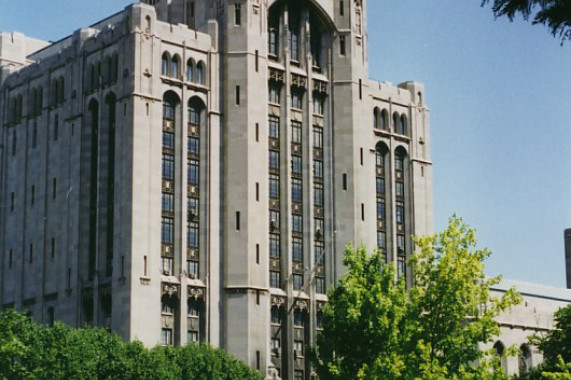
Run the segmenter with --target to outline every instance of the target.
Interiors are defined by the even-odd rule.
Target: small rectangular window
[[[32,185],[31,192],[31,205],[34,205],[35,201],[35,185]]]
[[[259,305],[260,305],[260,291],[256,291],[256,304]]]
[[[258,201],[260,200],[259,197],[260,193],[259,188],[259,183],[256,183],[256,201],[260,202]]]
[[[280,120],[279,118],[274,116],[270,116],[269,121],[269,136],[270,138],[279,139]]]
[[[54,129],[53,133],[54,141],[57,141],[59,136],[59,115],[55,115],[54,124]]]
[[[346,37],[344,36],[340,36],[339,39],[339,47],[341,57],[346,55]]]
[[[259,142],[259,123],[256,123],[255,126],[255,138],[256,142]]]
[[[30,244],[29,249],[29,263],[32,264],[33,262],[33,253],[34,249],[33,244]]]
[[[12,156],[14,156],[16,155],[17,145],[17,132],[14,128],[12,135]]]
[[[364,152],[363,148],[360,148],[360,163],[362,167],[364,163]]]
[[[260,245],[258,244],[256,244],[256,263],[259,264],[260,264]]]
[[[53,178],[53,196],[52,194],[53,199],[56,199],[57,195],[57,178]]]
[[[12,212],[14,211],[15,201],[15,193],[13,192],[11,192],[11,196],[10,211]]]
[[[255,53],[255,69],[257,73],[259,70],[259,50],[256,50]]]
[[[261,366],[261,358],[260,351],[256,351],[256,369],[259,370],[260,370]]]
[[[51,257],[52,259],[55,258],[56,245],[56,241],[55,238],[52,238],[51,241]]]
[[[235,3],[235,24],[236,26],[240,26],[241,24],[241,4],[239,3]]]
[[[270,287],[275,288],[280,288],[281,286],[280,272],[274,271],[270,271]]]
[[[236,86],[236,105],[240,105],[240,86]]]
[[[270,257],[273,258],[279,259],[280,257],[280,236],[276,234],[270,234],[269,245],[270,243]]]
[[[343,186],[343,190],[347,190],[347,174],[345,174],[347,173],[343,174],[343,180],[342,178]]]
[[[144,256],[144,276],[147,276],[148,271],[147,264],[147,256]]]
[[[304,285],[303,280],[303,275],[295,274],[293,274],[293,290],[298,291],[304,290],[303,289]]]
[[[240,213],[238,210],[236,213],[236,230],[240,231]]]
[[[12,268],[13,262],[13,251],[11,248],[9,251],[9,268]]]
[[[37,136],[38,132],[37,123],[35,120],[33,124],[32,141],[32,149],[35,149],[37,146]]]
[[[344,16],[344,2],[345,1],[341,0],[339,6],[339,12],[340,16]]]
[[[298,237],[294,237],[292,240],[292,245],[293,261],[295,261],[302,262],[303,260],[303,239],[302,239]]]
[[[173,333],[172,329],[162,329],[161,338],[161,342],[163,346],[172,345],[173,343]]]
[[[362,100],[363,90],[362,79],[359,79],[359,99]]]
[[[365,219],[365,207],[363,203],[361,205],[361,216],[363,222]]]

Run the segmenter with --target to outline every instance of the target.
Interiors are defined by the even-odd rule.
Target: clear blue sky
[[[488,273],[492,275],[502,273],[508,278],[564,287],[563,229],[571,227],[571,55],[571,41],[562,47],[543,26],[534,26],[521,20],[511,23],[502,19],[495,21],[489,8],[480,8],[480,0],[368,0],[368,25],[371,78],[396,83],[408,80],[422,81],[426,87],[426,100],[431,110],[432,146],[434,169],[435,223],[438,230],[445,228],[449,216],[456,213],[477,229],[480,243],[492,250],[493,255],[488,264]],[[48,40],[58,40],[80,27],[89,25],[121,9],[132,1],[122,0],[28,0],[3,2],[0,17],[0,31],[16,30],[31,36]]]

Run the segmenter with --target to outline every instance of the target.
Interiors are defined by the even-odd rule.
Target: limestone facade
[[[408,82],[397,85],[369,80],[365,2],[358,0],[170,0],[132,4],[124,10],[55,43],[42,42],[14,33],[0,35],[0,207],[0,307],[29,311],[38,321],[49,323],[56,319],[75,326],[88,325],[107,326],[128,340],[138,339],[148,346],[205,341],[224,348],[267,375],[277,372],[285,379],[309,379],[312,373],[304,352],[320,329],[326,290],[344,273],[343,252],[348,242],[382,250],[401,276],[412,276],[405,263],[414,249],[411,236],[433,233],[432,176],[429,112],[421,83]]]

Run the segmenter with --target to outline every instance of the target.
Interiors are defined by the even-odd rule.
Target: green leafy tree
[[[527,379],[531,380],[542,379],[571,380],[571,305],[560,309],[554,314],[555,324],[555,328],[543,336],[535,335],[530,338],[530,344],[535,345],[543,354],[544,358],[544,362],[533,369],[528,373],[520,375],[520,379]]]
[[[532,19],[532,24],[541,24],[547,26],[553,35],[561,38],[562,43],[566,40],[571,39],[571,2],[568,0],[493,0],[492,5],[492,9],[496,17],[500,17],[507,16],[512,22],[518,13],[526,20]],[[482,0],[482,6],[490,2],[490,0]]]
[[[431,237],[415,238],[417,251],[411,261],[414,271],[414,285],[407,291],[403,279],[396,281],[394,269],[384,265],[381,252],[377,251],[369,255],[364,248],[347,247],[344,263],[349,270],[329,294],[329,302],[324,311],[324,331],[318,336],[317,347],[310,353],[319,379],[507,379],[496,358],[480,350],[481,344],[488,343],[501,332],[495,319],[501,312],[520,301],[519,295],[512,289],[500,297],[490,296],[489,288],[500,281],[500,277],[486,279],[483,262],[491,255],[489,251],[475,248],[474,231],[457,218],[452,218],[446,231]]]
[[[88,379],[149,380],[153,379],[176,380],[184,379],[201,380],[213,379],[222,380],[262,380],[263,376],[224,351],[205,345],[191,345],[183,347],[156,347],[150,350],[145,348],[140,342],[124,343],[120,337],[102,329],[74,329],[59,323],[52,328],[35,324],[30,318],[11,310],[0,314],[0,379],[16,380],[21,379],[62,379],[81,380]]]

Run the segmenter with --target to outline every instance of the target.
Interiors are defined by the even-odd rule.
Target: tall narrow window
[[[204,64],[203,62],[199,62],[197,65],[196,70],[196,83],[201,84],[201,85],[205,84],[205,71]]]
[[[294,61],[299,61],[300,51],[300,27],[299,23],[297,19],[297,15],[290,11],[289,39],[289,42],[291,58]]]
[[[54,123],[53,136],[54,141],[57,141],[59,136],[59,115],[55,115],[54,119]]]
[[[235,21],[235,25],[240,26],[241,24],[241,4],[239,3],[235,3],[234,14]]]
[[[192,59],[187,61],[186,74],[186,79],[188,82],[192,82],[193,80],[193,75],[194,67]]]
[[[32,185],[31,192],[31,205],[34,205],[35,201],[35,187],[36,186]]]
[[[53,178],[53,182],[52,197],[54,199],[56,199],[57,195],[57,178]]]
[[[293,121],[291,125],[292,133],[292,139],[291,137],[292,143],[298,144],[302,144],[302,126],[301,122]]]
[[[279,139],[280,120],[278,117],[274,116],[270,116],[269,119],[269,136],[270,138]]]
[[[240,225],[241,220],[240,219],[240,213],[238,210],[236,213],[236,230],[238,230],[239,231],[241,226]]]
[[[166,53],[163,53],[161,63],[161,74],[164,76],[168,76],[169,67],[169,63],[170,59],[168,53],[164,52]]]
[[[179,79],[180,75],[180,60],[178,56],[176,54],[172,59],[171,61],[170,76],[173,78]]]
[[[293,260],[295,261],[302,262],[303,260],[303,241],[302,239],[298,237],[294,237],[292,240],[292,244]]]
[[[32,149],[36,149],[37,145],[38,129],[37,125],[37,121],[35,121],[33,122],[32,139]]]
[[[323,206],[324,204],[324,193],[323,184],[321,183],[315,183],[314,186],[314,205],[317,206]]]
[[[236,99],[236,105],[240,105],[240,86],[236,86],[236,95],[235,93]]]
[[[199,246],[199,230],[198,223],[196,222],[189,221],[187,224],[187,246],[190,248],[198,248]]]
[[[189,160],[188,167],[188,183],[195,185],[199,185],[199,164],[198,160]]]
[[[162,217],[161,230],[161,243],[169,245],[172,245],[174,242],[174,219],[169,217]]]
[[[339,51],[341,56],[345,56],[346,54],[346,37],[344,36],[339,36]]]
[[[11,248],[9,251],[9,268],[12,268],[13,262],[13,251]]]
[[[278,44],[279,46],[278,32],[276,28],[271,28],[269,31],[268,38],[268,42],[269,46],[268,50],[269,54],[275,58],[277,58],[278,54]]]
[[[15,203],[15,193],[13,192],[11,192],[10,209],[11,213],[12,212],[14,211]]]
[[[52,238],[51,241],[51,258],[53,259],[55,256],[56,246],[56,242],[55,238]]]

